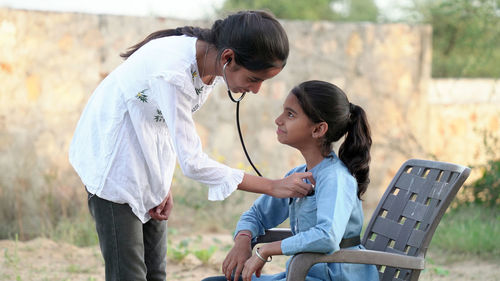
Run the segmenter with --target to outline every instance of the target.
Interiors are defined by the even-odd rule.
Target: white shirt
[[[154,40],[141,47],[103,80],[93,93],[79,120],[69,151],[69,160],[89,192],[109,201],[129,204],[136,216],[143,222],[147,222],[150,218],[147,211],[157,206],[164,200],[169,191],[177,158],[184,175],[209,186],[208,200],[222,200],[231,194],[243,180],[243,171],[228,167],[209,158],[202,150],[201,141],[196,131],[192,115],[206,100],[215,83],[222,79],[218,76],[212,85],[205,85],[200,78],[196,60],[196,38],[183,36],[171,36]]]

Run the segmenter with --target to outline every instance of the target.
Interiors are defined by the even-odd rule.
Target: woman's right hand
[[[275,182],[273,187],[271,196],[279,198],[287,198],[302,197],[306,196],[313,190],[315,182],[311,172],[301,172],[299,173],[295,173],[288,176]],[[308,179],[312,184],[307,183],[303,180]]]
[[[245,263],[252,255],[251,242],[250,236],[244,235],[237,235],[235,238],[233,247],[228,254],[223,262],[222,266],[222,270],[227,280],[233,280],[232,277],[231,279],[234,270],[234,280],[238,280],[241,273],[243,269]]]

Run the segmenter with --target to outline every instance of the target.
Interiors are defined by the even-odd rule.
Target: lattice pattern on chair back
[[[397,253],[412,256],[424,256],[436,228],[443,214],[469,174],[470,168],[448,163],[413,159],[404,163],[388,187],[372,217],[362,241],[367,249]],[[420,272],[396,268],[380,267],[380,281],[393,280],[417,280]]]

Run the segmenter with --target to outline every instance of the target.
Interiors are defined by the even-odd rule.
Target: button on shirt
[[[208,157],[202,150],[201,140],[197,134],[192,116],[204,103],[216,82],[221,81],[220,76],[210,85],[204,84],[200,77],[196,59],[196,38],[184,36],[169,36],[150,41],[135,52],[103,80],[91,96],[77,125],[69,152],[70,162],[78,174],[89,192],[107,200],[117,203],[128,203],[137,217],[143,222],[147,222],[150,218],[148,211],[162,202],[169,192],[177,158],[184,175],[208,185],[208,200],[222,200],[231,194],[243,180],[243,171],[228,167]]]

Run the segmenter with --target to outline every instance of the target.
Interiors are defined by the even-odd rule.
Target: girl
[[[276,120],[278,141],[298,149],[303,156],[306,164],[293,169],[287,175],[299,172],[311,171],[316,182],[314,193],[304,198],[286,198],[282,199],[264,195],[257,199],[251,208],[241,216],[236,228],[233,247],[224,261],[222,268],[225,276],[212,278],[206,280],[229,280],[234,269],[236,281],[241,276],[243,280],[286,280],[286,272],[270,275],[261,275],[262,267],[275,255],[292,255],[302,252],[332,253],[342,248],[362,249],[359,238],[363,223],[363,213],[360,199],[368,187],[371,139],[369,127],[364,110],[360,107],[350,103],[342,90],[330,83],[319,81],[307,81],[294,88],[285,100],[282,113]],[[308,280],[378,280],[378,273],[375,266],[352,264],[315,264],[308,274]],[[257,249],[253,256],[250,244],[252,239],[261,234],[267,229],[277,226],[289,217],[293,236],[283,240],[266,244]],[[332,150],[332,144],[345,136],[345,140],[340,147],[338,157]]]
[[[236,189],[268,194],[279,197],[300,197],[306,195],[312,186],[302,181],[312,173],[294,175],[283,180],[272,180],[256,177],[218,163],[202,152],[200,139],[196,133],[192,115],[204,103],[213,87],[224,76],[228,90],[236,92],[258,92],[262,82],[278,74],[286,64],[289,48],[287,36],[279,22],[269,13],[258,11],[236,13],[214,23],[211,29],[184,27],[154,32],[122,55],[126,60],[104,79],[93,93],[79,121],[71,144],[69,156],[71,163],[87,189],[91,214],[95,220],[101,249],[105,262],[106,280],[166,280],[166,223],[173,205],[173,198],[170,192],[170,186],[177,159],[184,175],[209,185],[209,200],[223,200]]]

